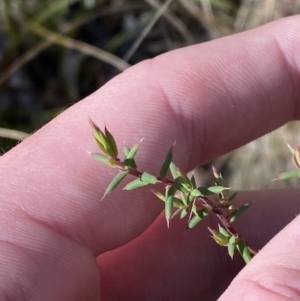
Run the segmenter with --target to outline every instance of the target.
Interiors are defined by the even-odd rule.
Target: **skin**
[[[270,300],[300,300],[300,219],[296,216],[300,209],[298,189],[243,192],[239,194],[239,202],[255,201],[252,208],[236,223],[236,227],[250,243],[262,249],[246,268],[238,255],[232,262],[225,249],[216,245],[208,235],[207,226],[216,227],[217,221],[212,215],[192,231],[184,232],[186,221],[174,220],[168,231],[162,212],[163,204],[150,193],[147,188],[128,192],[118,189],[100,201],[104,191],[116,171],[94,161],[86,151],[97,152],[98,148],[91,135],[89,117],[103,129],[105,124],[114,135],[121,149],[124,139],[129,146],[143,138],[137,158],[139,169],[157,173],[168,147],[176,140],[174,161],[186,172],[199,164],[232,150],[300,116],[299,100],[300,92],[300,17],[295,16],[278,21],[254,30],[168,53],[134,66],[118,76],[94,93],[69,109],[0,158],[0,300],[60,301],[93,300],[200,300]]]

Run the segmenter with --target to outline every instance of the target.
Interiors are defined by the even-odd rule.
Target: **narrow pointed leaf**
[[[169,167],[173,178],[174,180],[178,178],[179,175],[178,174],[176,165],[172,162],[171,162]]]
[[[94,159],[103,163],[111,167],[113,167],[113,166],[110,162],[110,158],[107,156],[103,154],[97,153],[91,153],[91,155]]]
[[[222,234],[220,232],[210,228],[207,229],[211,232],[212,236],[213,234],[213,238],[219,245],[223,246],[227,246],[229,241],[229,238]]]
[[[181,191],[183,193],[189,193],[189,191],[185,186],[187,185],[184,185],[178,182],[178,178],[177,178],[175,183],[174,185],[178,191]]]
[[[228,248],[228,253],[231,258],[232,260],[233,258],[237,247],[236,246],[236,238],[235,236],[231,236],[228,243],[227,250]]]
[[[229,187],[217,186],[212,186],[210,187],[201,187],[197,188],[200,192],[203,195],[207,195],[218,194],[225,190],[231,189]]]
[[[194,201],[192,207],[192,211],[194,214],[198,214],[200,212],[198,212],[199,210],[196,206]],[[198,210],[198,211],[197,212],[197,210]]]
[[[181,211],[180,218],[180,219],[184,218],[188,213],[188,212],[187,208],[185,208]]]
[[[118,173],[111,182],[108,186],[106,190],[105,191],[103,198],[109,193],[115,189],[128,174],[128,171],[122,171]]]
[[[168,224],[169,226],[169,221],[172,214],[173,208],[174,197],[176,190],[174,186],[172,186],[166,189],[165,201],[166,199],[165,206],[165,216]]]
[[[181,192],[180,191],[181,197],[181,199],[184,205],[187,206],[188,202],[187,201],[187,197],[185,193]]]
[[[237,192],[233,194],[229,197],[228,201],[231,202],[235,199],[238,193]]]
[[[103,152],[106,153],[106,145],[105,136],[103,132],[95,125],[95,127],[93,129],[93,135],[98,145]]]
[[[165,178],[167,174],[167,172],[169,168],[170,164],[172,160],[173,151],[172,150],[172,146],[167,153],[161,168],[159,174],[161,178]]]
[[[129,151],[126,157],[126,159],[133,159],[135,156],[137,152],[138,148],[138,144],[137,144],[133,146]]]
[[[240,239],[236,246],[238,250],[245,262],[245,263],[249,263],[252,258],[252,256],[248,249],[244,240],[245,239]]]
[[[202,195],[200,191],[197,189],[195,189],[191,191],[191,195],[197,197]]]
[[[146,172],[144,172],[141,177],[141,181],[145,182],[149,184],[156,184],[157,182],[157,177]]]
[[[181,199],[174,197],[173,202],[173,207],[184,208],[184,204],[183,204]],[[165,202],[166,198],[165,200],[165,195],[161,194],[160,192],[152,191],[158,198],[164,202]]]
[[[137,144],[135,145],[131,148],[127,154],[125,159],[124,162],[125,166],[128,167],[136,169],[135,168],[137,167],[135,162],[134,158],[136,154],[138,149],[138,145]]]
[[[292,147],[287,143],[286,143],[292,155],[294,155],[295,149]]]
[[[170,220],[174,218],[180,214],[184,208],[182,207],[180,208],[179,208],[171,215]]]
[[[197,215],[194,215],[194,216],[190,221],[188,224],[188,228],[191,229],[195,227],[202,219],[202,218]]]
[[[298,170],[293,170],[291,171],[290,171],[282,173],[276,177],[276,178],[272,180],[274,181],[275,180],[285,180],[298,177],[300,176],[300,171]]]
[[[230,237],[230,235],[225,228],[224,228],[219,225],[218,224],[219,230],[219,232],[225,236],[228,237]]]
[[[252,203],[247,203],[245,204],[244,204],[237,209],[232,212],[230,216],[230,221],[233,222],[241,215],[247,211],[251,204]]]
[[[193,195],[189,194],[188,197],[188,205],[191,205],[189,204],[194,203],[195,199],[195,197]]]
[[[205,217],[209,214],[210,210],[207,208],[203,208],[199,210],[195,216],[194,214],[194,217],[190,220],[188,224],[188,228],[190,229],[194,227]]]
[[[129,159],[125,159],[124,162],[125,167],[135,169],[137,168],[137,166],[134,159],[132,158],[127,158]]]
[[[179,168],[177,168],[177,172],[179,177],[178,176],[178,181],[183,184],[187,184],[191,186],[192,188],[192,184],[191,181],[187,176],[186,174],[182,172]]]
[[[152,191],[158,198],[164,202],[165,202],[165,195],[164,195],[157,191]]]
[[[106,127],[105,126],[105,131],[106,141],[110,148],[112,153],[112,157],[117,157],[118,155],[118,151],[116,143],[114,138],[111,133],[110,133]]]
[[[230,189],[229,187],[217,186],[214,186],[206,188],[209,189],[207,190],[215,194],[217,194],[223,192],[224,190],[228,190]]]
[[[196,183],[196,182],[194,174],[193,174],[191,178],[192,188],[195,189],[197,188]]]
[[[91,120],[90,121],[90,125],[92,126],[93,130],[93,134],[94,138],[102,144],[106,143],[105,142],[105,136],[104,134],[96,124]]]
[[[177,179],[175,180],[178,182],[187,190],[185,191],[191,191],[192,189],[192,184],[190,180],[185,174],[181,173]]]
[[[91,120],[90,119],[90,123],[93,129],[93,135],[98,145],[103,152],[109,156],[115,158],[117,157],[117,150],[116,145],[112,136],[105,128],[105,133],[103,133],[97,125]],[[106,136],[106,132],[108,133],[109,137]]]
[[[173,202],[173,207],[181,208],[184,207],[184,204],[183,204],[181,199],[174,197]]]
[[[233,259],[236,247],[235,244],[231,244],[229,243],[227,247],[229,256],[232,258],[230,259]]]
[[[125,157],[127,156],[130,150],[130,148],[128,146],[124,145],[123,148],[123,150]]]
[[[231,236],[229,240],[229,244],[234,245],[236,244],[236,237],[235,236]]]
[[[144,182],[143,182],[138,178],[129,183],[124,187],[124,190],[131,190],[142,187],[148,185],[148,183]]]

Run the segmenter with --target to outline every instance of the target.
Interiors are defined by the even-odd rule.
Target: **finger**
[[[158,201],[153,201],[144,189],[125,194],[119,191],[114,194],[115,201],[110,195],[105,201],[99,201],[114,171],[96,164],[85,151],[97,151],[95,143],[91,137],[88,122],[89,116],[101,126],[105,124],[116,136],[119,146],[125,138],[129,146],[144,138],[137,161],[141,169],[156,173],[161,163],[158,158],[163,158],[167,149],[177,140],[175,162],[186,170],[205,160],[238,146],[298,116],[297,102],[299,94],[297,83],[299,69],[297,62],[299,38],[299,17],[279,21],[259,29],[217,41],[176,51],[139,65],[122,74],[100,90],[66,112],[1,158],[0,185],[1,206],[7,206],[7,212],[2,212],[1,226],[6,230],[0,233],[3,242],[19,246],[25,242],[19,237],[26,237],[31,233],[31,243],[41,252],[40,246],[44,231],[43,225],[51,230],[47,235],[49,247],[59,249],[65,247],[55,238],[58,233],[81,247],[91,250],[93,254],[99,254],[125,244],[145,230],[161,211],[163,205]],[[63,257],[53,268],[61,266],[70,262]],[[11,230],[18,214],[17,223],[21,225],[16,232]],[[14,261],[7,251],[4,263]],[[80,270],[80,266],[74,265],[74,271]],[[67,274],[75,281],[74,274]]]
[[[258,29],[212,42],[175,51],[139,65],[122,74],[85,100],[64,113],[29,139],[1,158],[2,171],[2,199],[13,200],[34,218],[54,227],[79,243],[92,249],[97,254],[118,246],[139,234],[155,218],[162,207],[158,201],[149,203],[148,196],[144,190],[126,194],[115,193],[116,203],[109,196],[105,202],[99,202],[108,183],[115,172],[94,162],[86,152],[98,150],[91,136],[88,121],[89,116],[101,126],[107,125],[115,135],[120,146],[124,139],[129,146],[144,138],[138,159],[140,169],[156,173],[167,149],[177,139],[174,161],[184,169],[189,169],[201,162],[241,145],[297,116],[298,87],[295,83],[299,77],[297,61],[299,38],[299,16],[279,21]]]
[[[287,300],[298,300],[300,297],[300,285],[299,287],[300,275],[299,236],[299,226],[300,222],[299,217],[297,217],[289,224],[267,244],[241,272],[234,280],[224,294],[221,296],[220,301],[233,300],[272,300],[276,301]],[[294,211],[294,215],[298,215],[299,207],[295,208],[291,207]],[[278,215],[278,220],[282,217]],[[299,192],[296,196],[299,198]],[[286,199],[284,196],[282,200]]]
[[[168,230],[163,213],[145,232],[136,239],[122,247],[99,256],[98,261],[102,275],[101,282],[102,300],[122,300],[144,299],[146,295],[149,300],[204,300],[211,301],[216,300],[224,291],[239,271],[244,267],[244,263],[239,254],[235,254],[232,261],[228,255],[227,249],[216,244],[210,236],[207,227],[218,229],[216,216],[210,215],[202,221],[193,229],[186,231],[186,220],[173,219]],[[287,225],[295,216],[295,212],[300,212],[299,189],[285,189],[283,190],[253,191],[239,193],[236,202],[244,203],[253,201],[252,208],[239,218],[234,225],[240,234],[256,247],[261,248],[275,235]],[[240,288],[250,299],[253,289],[249,289],[248,284],[237,282],[235,289]],[[221,300],[240,300],[249,299],[236,296],[234,289],[232,294]],[[265,263],[260,271],[261,260],[252,276],[261,275],[266,267]],[[272,298],[265,299],[263,295],[258,300],[277,300]],[[267,263],[278,258],[274,256],[266,261]],[[271,272],[266,278],[273,278]],[[281,207],[284,199],[285,206]]]

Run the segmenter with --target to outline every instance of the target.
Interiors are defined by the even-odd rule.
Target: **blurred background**
[[[4,153],[38,129],[64,110],[100,87],[123,70],[143,60],[177,48],[206,41],[256,27],[276,19],[300,13],[300,0],[139,0],[0,0],[0,154]],[[285,185],[297,185],[298,181],[285,182],[271,181],[275,176],[284,171],[294,169],[286,142],[293,146],[300,141],[299,124],[294,122],[233,152],[211,162],[220,170],[234,189],[253,189],[279,187]],[[211,180],[210,164],[195,169],[202,185]]]

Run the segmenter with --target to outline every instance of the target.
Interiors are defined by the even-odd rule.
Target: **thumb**
[[[267,244],[243,270],[238,275],[233,281],[229,287],[219,299],[219,301],[250,300],[270,300],[274,301],[293,300],[300,300],[300,219],[298,216]]]

